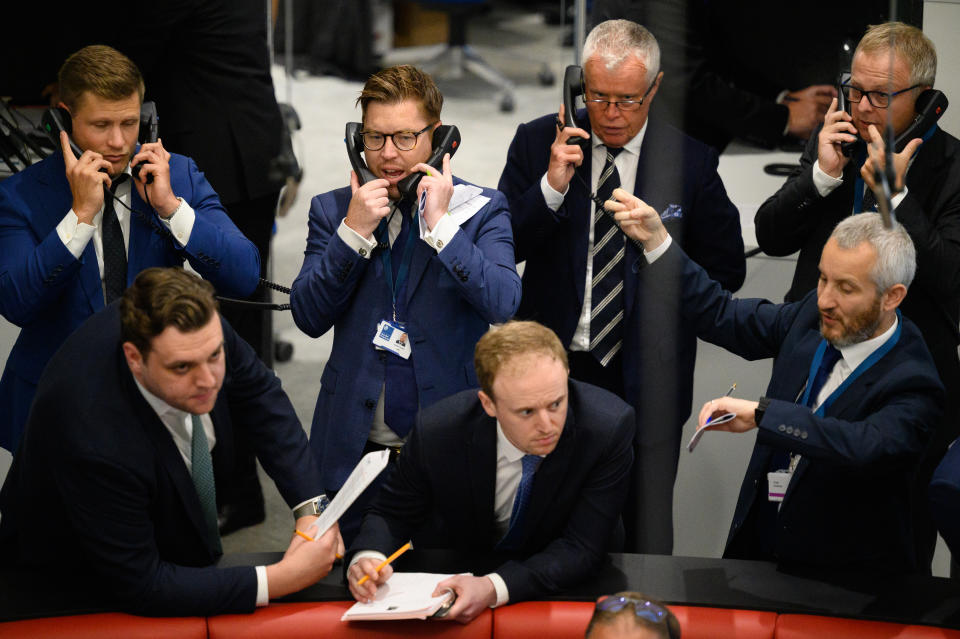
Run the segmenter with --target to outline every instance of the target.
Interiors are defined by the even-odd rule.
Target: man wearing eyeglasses
[[[663,79],[658,42],[646,28],[628,20],[609,20],[594,27],[584,45],[584,96],[587,109],[576,114],[580,126],[561,128],[564,110],[520,125],[510,147],[498,188],[509,198],[518,261],[526,261],[519,317],[538,320],[554,330],[569,350],[570,377],[609,389],[634,406],[637,418],[638,460],[627,516],[627,551],[670,554],[672,547],[672,498],[682,426],[690,412],[693,368],[696,355],[696,335],[676,316],[654,315],[645,304],[637,273],[647,264],[642,249],[627,240],[594,202],[606,200],[614,187],[623,185],[656,208],[685,250],[728,290],[735,291],[743,284],[745,266],[738,212],[727,196],[717,170],[716,152],[670,127],[648,119],[648,111]],[[574,142],[586,142],[586,152]]]
[[[881,158],[886,142],[883,134],[888,122],[899,139],[912,123],[919,94],[933,86],[936,72],[936,52],[932,43],[918,28],[893,21],[869,28],[855,50],[849,81],[842,88],[849,106],[849,113],[832,105],[818,134],[812,137],[800,160],[800,166],[780,189],[759,208],[755,220],[758,244],[765,253],[782,257],[800,251],[787,301],[797,301],[817,286],[819,256],[835,223],[849,215],[874,208],[874,157]],[[918,326],[933,356],[949,398],[942,422],[936,427],[918,471],[916,500],[919,510],[914,517],[921,566],[929,567],[935,544],[935,530],[925,507],[925,490],[935,467],[949,443],[960,434],[960,362],[957,357],[958,323],[960,316],[960,142],[935,125],[927,130],[912,132],[902,152],[893,154],[896,182],[889,186],[898,190],[891,200],[895,217],[909,233],[917,249],[918,275],[901,308]],[[857,142],[849,158],[843,154],[841,144]],[[874,147],[868,155],[865,141]]]
[[[474,345],[491,323],[503,322],[515,313],[520,297],[520,280],[515,268],[513,242],[506,202],[503,194],[453,178],[448,154],[441,170],[424,164],[431,155],[433,131],[439,126],[443,97],[430,76],[412,66],[404,65],[381,70],[368,79],[357,101],[362,111],[361,142],[367,167],[374,177],[362,184],[356,172],[351,173],[349,186],[316,196],[311,203],[308,240],[302,270],[294,282],[290,298],[294,320],[302,331],[315,338],[334,328],[333,350],[322,374],[310,441],[320,464],[325,490],[336,493],[364,453],[387,448],[399,454],[418,410],[459,391],[478,386],[472,362]],[[366,502],[377,490],[370,488],[341,521],[341,531],[348,546],[355,533]],[[414,193],[401,191],[403,179],[417,172],[424,174]]]

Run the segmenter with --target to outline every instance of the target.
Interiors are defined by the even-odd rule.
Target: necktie
[[[524,518],[531,494],[535,474],[542,460],[541,456],[529,454],[522,457],[522,477],[513,504],[509,529],[504,537],[497,546],[498,550],[516,550],[522,536]]]
[[[808,404],[813,409],[817,404],[817,398],[834,366],[841,357],[840,351],[834,347],[828,342],[819,366],[811,383]]]
[[[387,353],[385,363],[384,408],[384,423],[401,438],[405,438],[414,425],[416,413],[419,405],[415,372],[412,361],[413,353],[409,359],[404,359],[391,353]],[[391,265],[393,273],[393,281],[398,283],[396,294],[396,311],[398,320],[405,321],[407,313],[407,282],[397,282],[400,267],[410,231],[413,203],[405,198],[399,203],[397,214],[403,215],[401,229],[391,248]]]
[[[105,190],[104,206],[101,223],[102,227],[102,245],[104,269],[103,275],[105,296],[105,303],[109,304],[121,296],[126,287],[127,275],[127,256],[121,227],[115,211],[113,196],[120,184],[130,176],[124,173],[114,179],[110,188]]]
[[[872,190],[866,187],[865,189],[864,195],[860,212],[873,212],[877,211],[877,200]]]
[[[209,451],[208,442],[200,417],[196,415],[191,415],[192,421],[191,455],[192,477],[199,499],[201,507],[208,530],[208,537],[216,552],[222,554],[222,548],[218,529],[217,516],[216,490],[211,455]]]
[[[606,366],[622,347],[623,291],[623,261],[625,246],[624,238],[613,219],[598,204],[594,214],[594,242],[592,258],[590,341],[589,350],[602,366]],[[620,177],[613,161],[622,149],[608,147],[605,165],[598,182],[597,197],[604,201],[610,198],[614,189],[620,186]]]

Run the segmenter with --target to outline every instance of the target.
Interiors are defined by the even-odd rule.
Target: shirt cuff
[[[496,601],[492,608],[495,608],[507,604],[509,601],[509,593],[506,584],[500,575],[496,573],[491,573],[485,576],[492,581],[496,592]]]
[[[908,192],[906,185],[905,185],[903,190],[891,198],[891,204],[894,211],[900,204],[906,196]]]
[[[377,551],[371,550],[362,550],[354,554],[348,567],[351,567],[363,558],[372,558],[382,562],[382,561],[386,560],[386,555]]]
[[[672,237],[668,233],[666,240],[663,242],[656,248],[648,252],[645,249],[643,253],[648,264],[651,264],[661,257],[672,244]]]
[[[166,218],[160,217],[161,222],[170,230],[173,236],[180,245],[184,247],[188,244],[196,218],[194,209],[182,198],[178,198],[180,202],[179,206],[170,217]]]
[[[75,213],[72,208],[64,217],[56,227],[56,232],[66,248],[76,259],[80,258],[87,244],[94,233],[95,227],[85,223],[80,223]]]
[[[843,178],[835,178],[823,172],[819,166],[818,159],[813,166],[813,181],[816,189],[821,197],[825,197],[842,184]]]
[[[419,216],[420,222],[421,239],[433,248],[439,253],[453,238],[460,227],[453,220],[448,213],[443,216],[439,220],[432,231],[428,230],[423,215]]]
[[[377,243],[373,237],[369,238],[365,238],[348,226],[346,225],[344,217],[336,231],[340,239],[363,258],[369,259]]]
[[[546,172],[541,179],[540,185],[546,204],[552,211],[556,211],[563,203],[566,193],[569,189],[569,185],[563,193],[558,192],[549,185]]]
[[[257,585],[256,606],[261,607],[268,605],[269,601],[269,592],[268,588],[266,566],[256,566]]]

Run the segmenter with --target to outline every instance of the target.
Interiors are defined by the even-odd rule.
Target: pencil
[[[295,533],[306,540],[311,542],[315,541],[315,538],[302,531],[298,529],[295,529]],[[337,559],[341,559],[344,557],[340,554],[335,552],[335,556]]]
[[[378,573],[386,566],[393,562],[397,558],[412,547],[412,542],[408,542],[401,547],[376,567],[376,572]],[[369,575],[364,575],[357,583],[358,586],[362,585],[369,579]]]

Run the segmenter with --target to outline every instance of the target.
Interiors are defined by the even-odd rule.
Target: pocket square
[[[677,204],[669,204],[660,216],[662,220],[665,220],[673,218],[682,218],[683,214],[682,207]]]

